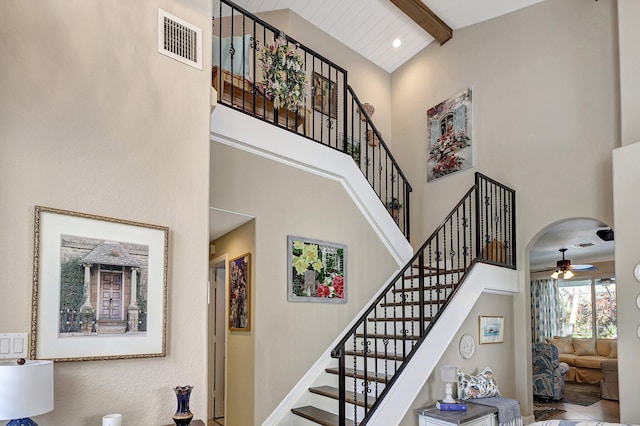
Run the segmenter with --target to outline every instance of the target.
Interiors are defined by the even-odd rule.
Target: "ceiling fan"
[[[556,268],[552,274],[551,273],[551,278],[556,279],[562,278],[563,279],[570,279],[575,275],[571,270],[588,270],[593,268],[593,265],[588,264],[572,265],[570,260],[565,258],[565,253],[567,250],[567,248],[562,248],[558,250],[562,253],[562,260],[558,260],[556,264]]]

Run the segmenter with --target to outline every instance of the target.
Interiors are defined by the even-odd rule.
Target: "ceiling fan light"
[[[571,279],[575,274],[570,270],[566,270],[564,273],[563,278],[566,279]]]
[[[553,279],[558,279],[559,273],[558,271],[554,271],[551,275],[550,277]]]

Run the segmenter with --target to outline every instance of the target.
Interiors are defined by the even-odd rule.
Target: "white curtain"
[[[542,279],[540,280],[532,280],[530,288],[531,292],[532,339],[533,343],[540,342],[544,342],[547,337],[553,337],[560,334],[561,324],[561,312],[560,297],[558,291],[557,280],[549,279]]]

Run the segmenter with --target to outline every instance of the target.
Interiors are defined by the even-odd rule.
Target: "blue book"
[[[467,404],[462,402],[448,403],[446,403],[441,400],[437,400],[436,402],[436,406],[439,410],[444,411],[467,411]]]

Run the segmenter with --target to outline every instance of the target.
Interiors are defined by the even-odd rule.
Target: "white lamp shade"
[[[457,368],[456,366],[448,365],[443,365],[441,368],[441,379],[442,381],[447,383],[456,382],[457,380]]]
[[[23,365],[18,365],[15,361],[9,362],[0,362],[0,420],[20,419],[40,415],[52,411],[54,407],[54,390],[53,361],[28,361]]]

